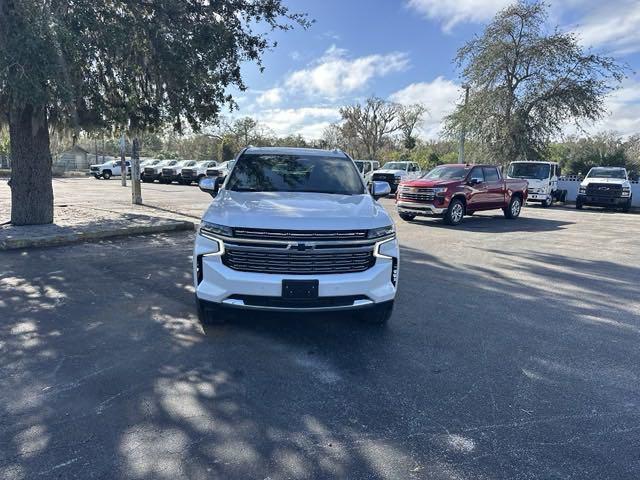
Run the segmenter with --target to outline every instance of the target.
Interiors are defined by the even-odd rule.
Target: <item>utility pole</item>
[[[458,163],[463,164],[465,163],[465,147],[466,125],[466,120],[463,114],[463,121],[461,126],[459,144],[459,154]],[[470,84],[463,84],[462,86],[465,90],[465,96],[463,108],[463,113],[466,114],[466,110],[469,97]]]
[[[131,168],[131,172],[132,178],[131,177],[132,189],[132,204],[136,204],[138,205],[142,204],[140,176],[139,146],[139,141],[138,137],[134,137],[132,141]]]
[[[121,185],[126,188],[127,184],[126,180],[127,172],[125,154],[126,142],[124,133],[123,132],[120,142],[120,153],[121,175]]]

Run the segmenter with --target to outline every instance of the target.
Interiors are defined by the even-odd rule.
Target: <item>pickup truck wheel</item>
[[[141,178],[142,182],[147,183],[152,183],[153,181],[152,179],[145,177],[143,177]]]
[[[107,170],[102,172],[102,176],[105,180],[109,180],[110,179],[112,175],[111,171],[110,171]]]
[[[632,198],[631,196],[623,207],[622,210],[624,213],[628,213],[631,209],[632,203]]]
[[[416,215],[415,214],[401,213],[399,215],[402,220],[407,221],[413,221]]]
[[[583,203],[580,201],[576,201],[576,209],[582,209],[583,207]]]
[[[503,210],[504,214],[507,219],[513,219],[517,218],[520,214],[522,206],[522,203],[519,196],[513,196],[510,202],[508,207]]]
[[[365,323],[372,325],[380,325],[378,326],[386,325],[390,319],[392,315],[394,304],[393,300],[378,304],[370,308],[363,310],[360,314],[360,319]]]
[[[552,201],[553,201],[552,197],[548,197],[550,198],[546,199],[542,202],[542,206],[545,208],[550,207],[552,205]]]
[[[219,325],[224,323],[224,317],[222,313],[221,308],[215,306],[210,303],[203,302],[196,297],[197,310],[198,314],[199,321],[204,325]]]
[[[444,222],[449,225],[455,226],[461,223],[465,213],[465,207],[463,202],[459,199],[453,199],[444,215]]]

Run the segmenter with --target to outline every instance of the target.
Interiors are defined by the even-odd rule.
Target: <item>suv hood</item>
[[[608,178],[600,178],[594,177],[592,178],[585,179],[581,182],[581,186],[585,187],[592,183],[614,184],[615,185],[629,185],[629,181],[624,179]]]
[[[341,230],[368,229],[386,226],[393,223],[389,215],[369,194],[355,195],[342,195],[296,192],[233,192],[222,189],[219,194],[213,201],[203,216],[204,221],[233,227],[304,230]]]

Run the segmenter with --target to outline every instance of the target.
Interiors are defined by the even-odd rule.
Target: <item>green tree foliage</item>
[[[470,85],[471,91],[467,107],[461,105],[447,118],[447,133],[454,137],[464,125],[472,139],[486,146],[496,160],[503,163],[518,159],[537,159],[544,153],[550,138],[559,134],[567,122],[593,121],[600,118],[605,112],[603,100],[614,84],[621,81],[625,70],[612,59],[583,50],[574,34],[547,30],[547,5],[539,1],[532,2],[520,1],[499,12],[481,35],[473,38],[458,51],[456,59],[464,82]]]
[[[14,162],[12,185],[12,223],[50,223],[53,217],[48,124],[76,129],[104,128],[154,131],[167,123],[180,133],[187,125],[196,133],[203,123],[215,121],[225,105],[236,106],[227,87],[245,88],[241,75],[240,65],[248,60],[260,64],[263,52],[273,45],[268,39],[268,31],[275,29],[287,30],[295,24],[308,25],[305,15],[293,13],[279,0],[199,0],[165,1],[113,0],[107,2],[90,0],[0,0],[0,111],[9,122]],[[31,195],[34,190],[41,192],[39,196]]]

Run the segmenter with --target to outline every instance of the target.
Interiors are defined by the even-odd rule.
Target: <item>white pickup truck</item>
[[[179,183],[184,185],[188,185],[194,182],[199,182],[201,178],[205,177],[207,173],[207,169],[212,168],[217,166],[217,161],[199,161],[195,166],[187,167],[182,168],[180,175]]]
[[[296,148],[249,147],[240,154],[222,186],[212,176],[200,180],[200,189],[216,196],[203,217],[196,236],[193,258],[193,275],[199,318],[205,324],[223,322],[227,308],[304,312],[349,311],[363,320],[377,324],[384,324],[391,316],[398,281],[399,249],[393,221],[376,199],[389,194],[390,186],[384,182],[373,182],[370,194],[352,160],[344,152]]]
[[[389,183],[391,189],[391,193],[395,193],[401,181],[415,179],[419,178],[422,174],[420,167],[417,163],[405,161],[395,161],[385,163],[381,168],[372,173],[371,181],[383,181]]]
[[[559,201],[564,202],[566,199],[567,191],[558,188],[558,181],[561,174],[561,170],[559,164],[555,162],[537,161],[515,161],[510,163],[507,172],[507,178],[514,179],[523,179],[528,181],[528,202],[540,202],[543,207],[548,207],[552,205],[554,201]]]
[[[627,170],[621,167],[592,167],[582,182],[581,182],[576,200],[576,208],[581,210],[583,206],[589,206],[612,207],[619,208],[626,212],[630,211],[632,203],[631,183],[630,183]]]
[[[121,164],[119,160],[114,161],[109,161],[102,164],[98,164],[90,165],[90,173],[94,178],[98,179],[102,178],[107,180],[114,176],[121,176]],[[128,159],[125,163],[127,168],[127,175],[131,175],[131,164]]]

